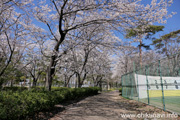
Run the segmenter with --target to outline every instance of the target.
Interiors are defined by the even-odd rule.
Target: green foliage
[[[122,92],[122,88],[119,88],[119,92],[121,93]]]
[[[64,85],[64,81],[53,80],[53,84],[52,82],[53,85],[58,85],[60,86]]]
[[[12,91],[19,91],[28,90],[28,88],[26,87],[5,87],[1,90],[7,91],[11,90]]]
[[[158,39],[155,39],[152,44],[153,45],[154,45],[156,49],[157,49],[159,53],[164,54],[162,53],[166,53],[167,57],[169,55],[168,52],[168,48],[169,44],[171,47],[174,43],[175,45],[180,43],[180,30],[176,30],[178,31],[174,31],[169,33],[162,36]]]
[[[10,82],[10,81],[14,83],[18,83],[22,81],[21,78],[23,76],[24,76],[23,72],[14,67],[10,64],[6,69],[3,75],[1,76],[0,77],[0,88],[2,84],[5,83]]]
[[[139,26],[135,29],[128,29],[127,32],[126,36],[124,37],[129,38],[133,38],[138,36],[139,35],[144,35],[145,33],[145,36],[146,34],[145,39],[151,39],[149,38],[158,32],[161,31],[163,31],[164,27],[164,26],[149,25],[144,29],[142,29],[142,26]],[[151,49],[150,48],[150,46],[148,45],[146,45],[142,43],[137,46],[140,47],[138,46],[145,48],[147,50]]]
[[[38,112],[38,111],[47,110],[51,108],[56,104],[58,104],[64,101],[75,99],[80,98],[78,97],[83,97],[91,95],[97,94],[100,89],[100,88],[95,87],[83,88],[60,88],[56,87],[52,88],[52,91],[45,91],[45,89],[41,87],[32,88],[29,92],[28,90],[20,91],[17,90],[18,88],[15,89],[15,87],[8,91],[9,88],[5,87],[7,91],[2,91],[0,94],[0,119],[3,120],[7,120],[24,119],[29,116],[31,116]],[[12,90],[16,90],[17,91],[12,91]]]
[[[127,30],[126,38],[136,37],[137,35],[142,34],[140,35],[147,33],[146,38],[148,38],[156,33],[156,32],[163,31],[164,26],[160,26],[151,25],[147,26],[143,31],[141,27],[142,26],[139,26],[135,29],[131,29]]]
[[[161,37],[160,39],[156,39],[154,42],[165,40],[172,38],[178,37],[177,36],[180,32],[180,30],[176,30],[178,31],[174,31],[169,33],[162,36]]]

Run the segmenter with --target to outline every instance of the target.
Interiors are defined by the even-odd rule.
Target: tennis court
[[[172,56],[172,58],[166,58],[150,64],[139,68],[139,65],[134,65],[134,70],[131,72],[124,74],[121,79],[122,81],[122,96],[126,98],[132,99],[151,105],[158,107],[166,111],[169,111],[174,112],[180,114],[180,65],[176,63],[180,63],[180,59],[175,59],[179,54],[176,55]]]

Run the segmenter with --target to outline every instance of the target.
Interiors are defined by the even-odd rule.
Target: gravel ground
[[[57,105],[57,107],[59,107],[63,109],[62,111],[57,112],[47,119],[54,120],[180,120],[180,117],[174,116],[170,113],[169,112],[165,112],[162,110],[158,108],[141,103],[134,100],[129,100],[124,98],[120,96],[118,91],[110,91],[112,92],[107,92],[99,94],[94,96],[88,97],[78,102],[66,105]],[[172,115],[173,116],[168,116],[168,115]],[[157,117],[152,117],[155,116]]]

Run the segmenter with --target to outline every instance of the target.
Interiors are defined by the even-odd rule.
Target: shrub
[[[17,91],[21,91],[29,89],[26,87],[5,87],[1,90],[6,91],[10,91],[8,90]]]
[[[0,119],[2,120],[7,119],[5,120],[24,119],[28,116],[34,115],[36,112],[44,110],[47,110],[51,108],[55,105],[64,101],[69,100],[76,99],[80,97],[83,97],[92,95],[97,94],[100,89],[96,87],[90,87],[88,88],[52,88],[52,91],[45,91],[45,89],[43,88],[32,88],[29,92],[28,90],[20,91],[19,92],[16,88],[16,91],[9,90],[9,92],[6,88],[7,91],[2,91],[0,94]]]
[[[45,91],[45,87],[35,86],[37,87],[31,87],[30,91],[34,92],[38,92],[39,91],[40,92]]]
[[[121,93],[122,92],[122,88],[119,88],[119,92]]]

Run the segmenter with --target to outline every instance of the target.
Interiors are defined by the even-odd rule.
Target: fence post
[[[149,88],[148,77],[148,73],[147,75],[148,71],[148,67],[146,65],[145,67],[146,77],[146,81],[147,85],[146,83],[147,87],[147,92],[148,102],[148,106],[150,102],[149,99]]]
[[[127,97],[127,90],[128,92],[127,86],[128,88],[127,81],[127,73],[125,76],[126,80],[125,78],[126,84],[126,99]]]
[[[138,78],[137,71],[135,67],[135,62],[133,62],[133,66],[134,68],[133,69],[134,73],[134,77],[137,81],[136,82],[137,86],[136,84],[136,87],[138,98],[138,103],[139,101],[139,91]],[[135,78],[135,77],[136,77],[137,78]]]
[[[132,76],[130,76],[131,84],[131,100],[133,96],[133,81]]]
[[[165,107],[164,92],[163,87],[162,77],[161,72],[161,64],[159,59],[159,72],[161,84],[162,94],[163,103],[163,107],[164,111],[166,110]]]
[[[122,91],[122,95],[124,98],[123,94],[123,90],[124,92],[123,87],[123,75],[121,75],[121,81]]]
[[[128,90],[127,93],[129,99],[130,97],[130,89],[131,91],[130,83],[129,74],[127,74],[128,86]]]

